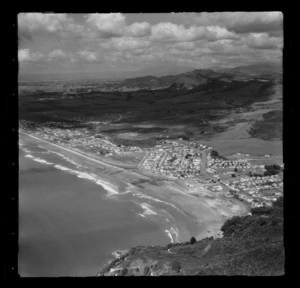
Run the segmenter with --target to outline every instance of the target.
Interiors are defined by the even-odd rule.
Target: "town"
[[[234,155],[230,159],[220,156],[217,151],[210,146],[206,146],[199,143],[182,140],[164,140],[152,147],[141,147],[116,144],[113,138],[99,133],[92,133],[90,130],[83,127],[70,129],[70,127],[56,128],[27,121],[20,121],[20,129],[30,134],[50,142],[97,157],[102,156],[108,157],[118,155],[134,155],[139,154],[141,158],[137,168],[142,172],[164,177],[185,183],[188,188],[200,186],[205,188],[224,197],[229,198],[233,197],[238,200],[243,201],[251,207],[269,206],[281,196],[283,195],[283,165],[270,165],[256,164],[249,154],[244,154],[238,153]],[[265,155],[262,159],[270,159],[270,155]],[[270,167],[273,169],[271,174],[267,171]]]

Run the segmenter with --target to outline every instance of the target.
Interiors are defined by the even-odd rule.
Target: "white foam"
[[[151,200],[157,202],[163,203],[173,207],[174,208],[180,212],[184,215],[186,216],[186,214],[181,210],[173,204],[169,203],[170,202],[163,201],[159,199],[151,197],[152,196],[145,195],[145,194],[140,192],[136,192],[135,194],[134,192],[134,195],[140,198],[143,198]]]
[[[149,208],[152,206],[146,203],[142,203],[141,206],[145,211],[144,210],[143,215],[156,215],[158,214]]]
[[[77,176],[78,178],[85,179],[91,181],[96,184],[101,186],[107,191],[109,195],[112,195],[119,194],[119,193],[114,186],[107,182],[99,178],[96,174],[83,172],[81,171],[71,169],[61,165],[55,165],[54,167],[60,170],[67,171],[72,174]]]
[[[59,165],[54,165],[54,167],[60,170],[65,171],[71,171],[73,170],[66,167]]]
[[[34,157],[30,154],[25,155],[26,158],[30,158],[33,159]]]
[[[31,151],[21,146],[22,147],[19,147],[21,151],[25,152],[26,153],[31,153]]]
[[[97,180],[95,177],[87,173],[74,170],[73,170],[77,177],[80,178],[90,180],[94,182],[98,181]]]
[[[46,161],[46,160],[39,158],[34,158],[33,160],[40,163],[48,165],[53,165],[54,163]]]
[[[173,226],[172,228],[171,226],[170,231],[173,235],[175,235],[176,242],[179,242],[179,235],[177,229],[176,230]]]
[[[171,243],[173,243],[173,239],[172,235],[168,229],[167,229],[164,231],[170,239],[171,241]]]
[[[119,194],[119,192],[114,189],[110,184],[106,182],[101,179],[98,179],[96,182],[96,184],[100,185],[107,191],[112,195],[115,194]]]
[[[37,162],[48,165],[52,165],[55,163],[49,162],[47,161],[38,157],[34,157],[33,155],[29,154],[25,155],[26,158],[29,158],[36,162]]]

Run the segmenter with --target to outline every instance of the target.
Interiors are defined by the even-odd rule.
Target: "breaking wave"
[[[33,155],[29,154],[25,155],[26,158],[29,158],[36,162],[37,162],[48,165],[52,165],[55,163],[49,162],[47,161],[38,157],[34,157]]]
[[[179,234],[177,229],[173,227],[172,227],[168,230],[169,229],[165,229],[165,231],[164,231],[170,239],[171,240],[171,244],[172,243],[176,242],[174,241],[179,242]]]
[[[172,207],[179,211],[181,213],[186,216],[186,215],[183,211],[173,204],[156,198],[149,196],[141,192],[137,192],[135,191],[134,190],[133,195],[137,197],[151,200],[157,202],[163,203]]]
[[[54,165],[54,167],[58,169],[63,171],[67,171],[71,174],[75,175],[79,178],[88,180],[96,184],[101,186],[107,191],[109,195],[112,195],[119,194],[116,187],[110,183],[102,179],[95,174],[91,173],[88,173],[72,169],[66,167],[61,165]]]
[[[144,209],[144,212],[141,214],[145,216],[146,215],[156,215],[158,214],[151,209],[152,207],[152,206],[146,203],[143,203],[139,205]]]

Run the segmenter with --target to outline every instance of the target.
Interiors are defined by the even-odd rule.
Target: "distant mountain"
[[[167,64],[163,64],[161,65],[157,65],[152,67],[148,67],[140,70],[135,73],[136,74],[134,77],[133,73],[132,76],[126,78],[138,77],[141,76],[147,76],[149,75],[159,77],[167,76],[172,75],[177,75],[183,73],[189,72],[189,71],[193,70],[193,67],[185,66],[180,66],[171,64],[165,65]]]
[[[185,89],[190,90],[197,86],[207,83],[208,80],[220,77],[224,74],[207,69],[198,69],[196,70],[187,72],[176,75],[171,75],[159,77],[153,76],[148,76],[126,79],[120,82],[116,87],[117,89],[125,91],[131,89],[136,90],[149,89],[158,89],[162,88],[171,87],[179,89]]]
[[[281,64],[265,62],[267,63],[261,63],[231,68],[214,67],[214,69],[198,69],[174,75],[162,76],[161,77],[150,75],[152,76],[146,76],[126,79],[122,81],[114,88],[120,91],[149,90],[161,89],[169,87],[177,89],[183,89],[190,90],[216,79],[220,79],[222,81],[229,81],[234,78],[238,81],[237,77],[241,77],[245,80],[257,77],[279,75],[282,70]]]
[[[232,68],[218,69],[219,72],[227,73],[235,75],[254,75],[273,74],[277,74],[282,72],[282,66],[281,64],[273,63],[265,62],[267,63],[261,63],[243,66],[236,67]]]

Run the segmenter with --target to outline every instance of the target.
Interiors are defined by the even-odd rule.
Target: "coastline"
[[[160,180],[159,186],[153,183],[154,177],[140,173],[131,171],[126,171],[126,169],[97,160],[84,154],[33,136],[20,131],[22,134],[26,135],[35,141],[40,141],[44,143],[55,151],[58,151],[64,155],[64,153],[76,155],[77,158],[84,159],[84,163],[96,169],[96,173],[99,178],[106,180],[98,182],[106,191],[111,190],[110,196],[112,197],[120,195],[124,197],[128,190],[135,193],[140,193],[140,198],[145,198],[163,205],[167,205],[172,209],[183,215],[176,217],[185,218],[180,221],[174,217],[176,226],[172,234],[170,230],[164,232],[170,235],[171,233],[174,242],[178,241],[180,242],[189,241],[193,235],[198,240],[208,237],[222,237],[220,229],[226,219],[238,214],[242,215],[247,213],[246,208],[236,205],[235,209],[231,209],[232,203],[228,200],[219,198],[211,199],[207,197],[208,193],[212,193],[207,190],[202,193],[200,190],[196,191],[198,195],[191,195],[191,191],[181,185],[175,181]],[[129,185],[129,189],[122,193],[117,189],[123,185],[125,187]],[[144,214],[140,217],[151,216],[151,212],[147,214],[146,206],[144,204]],[[77,177],[92,181],[92,177],[82,175]],[[61,166],[56,168],[63,170]],[[140,180],[143,183],[137,184]],[[101,170],[104,165],[105,169]]]

